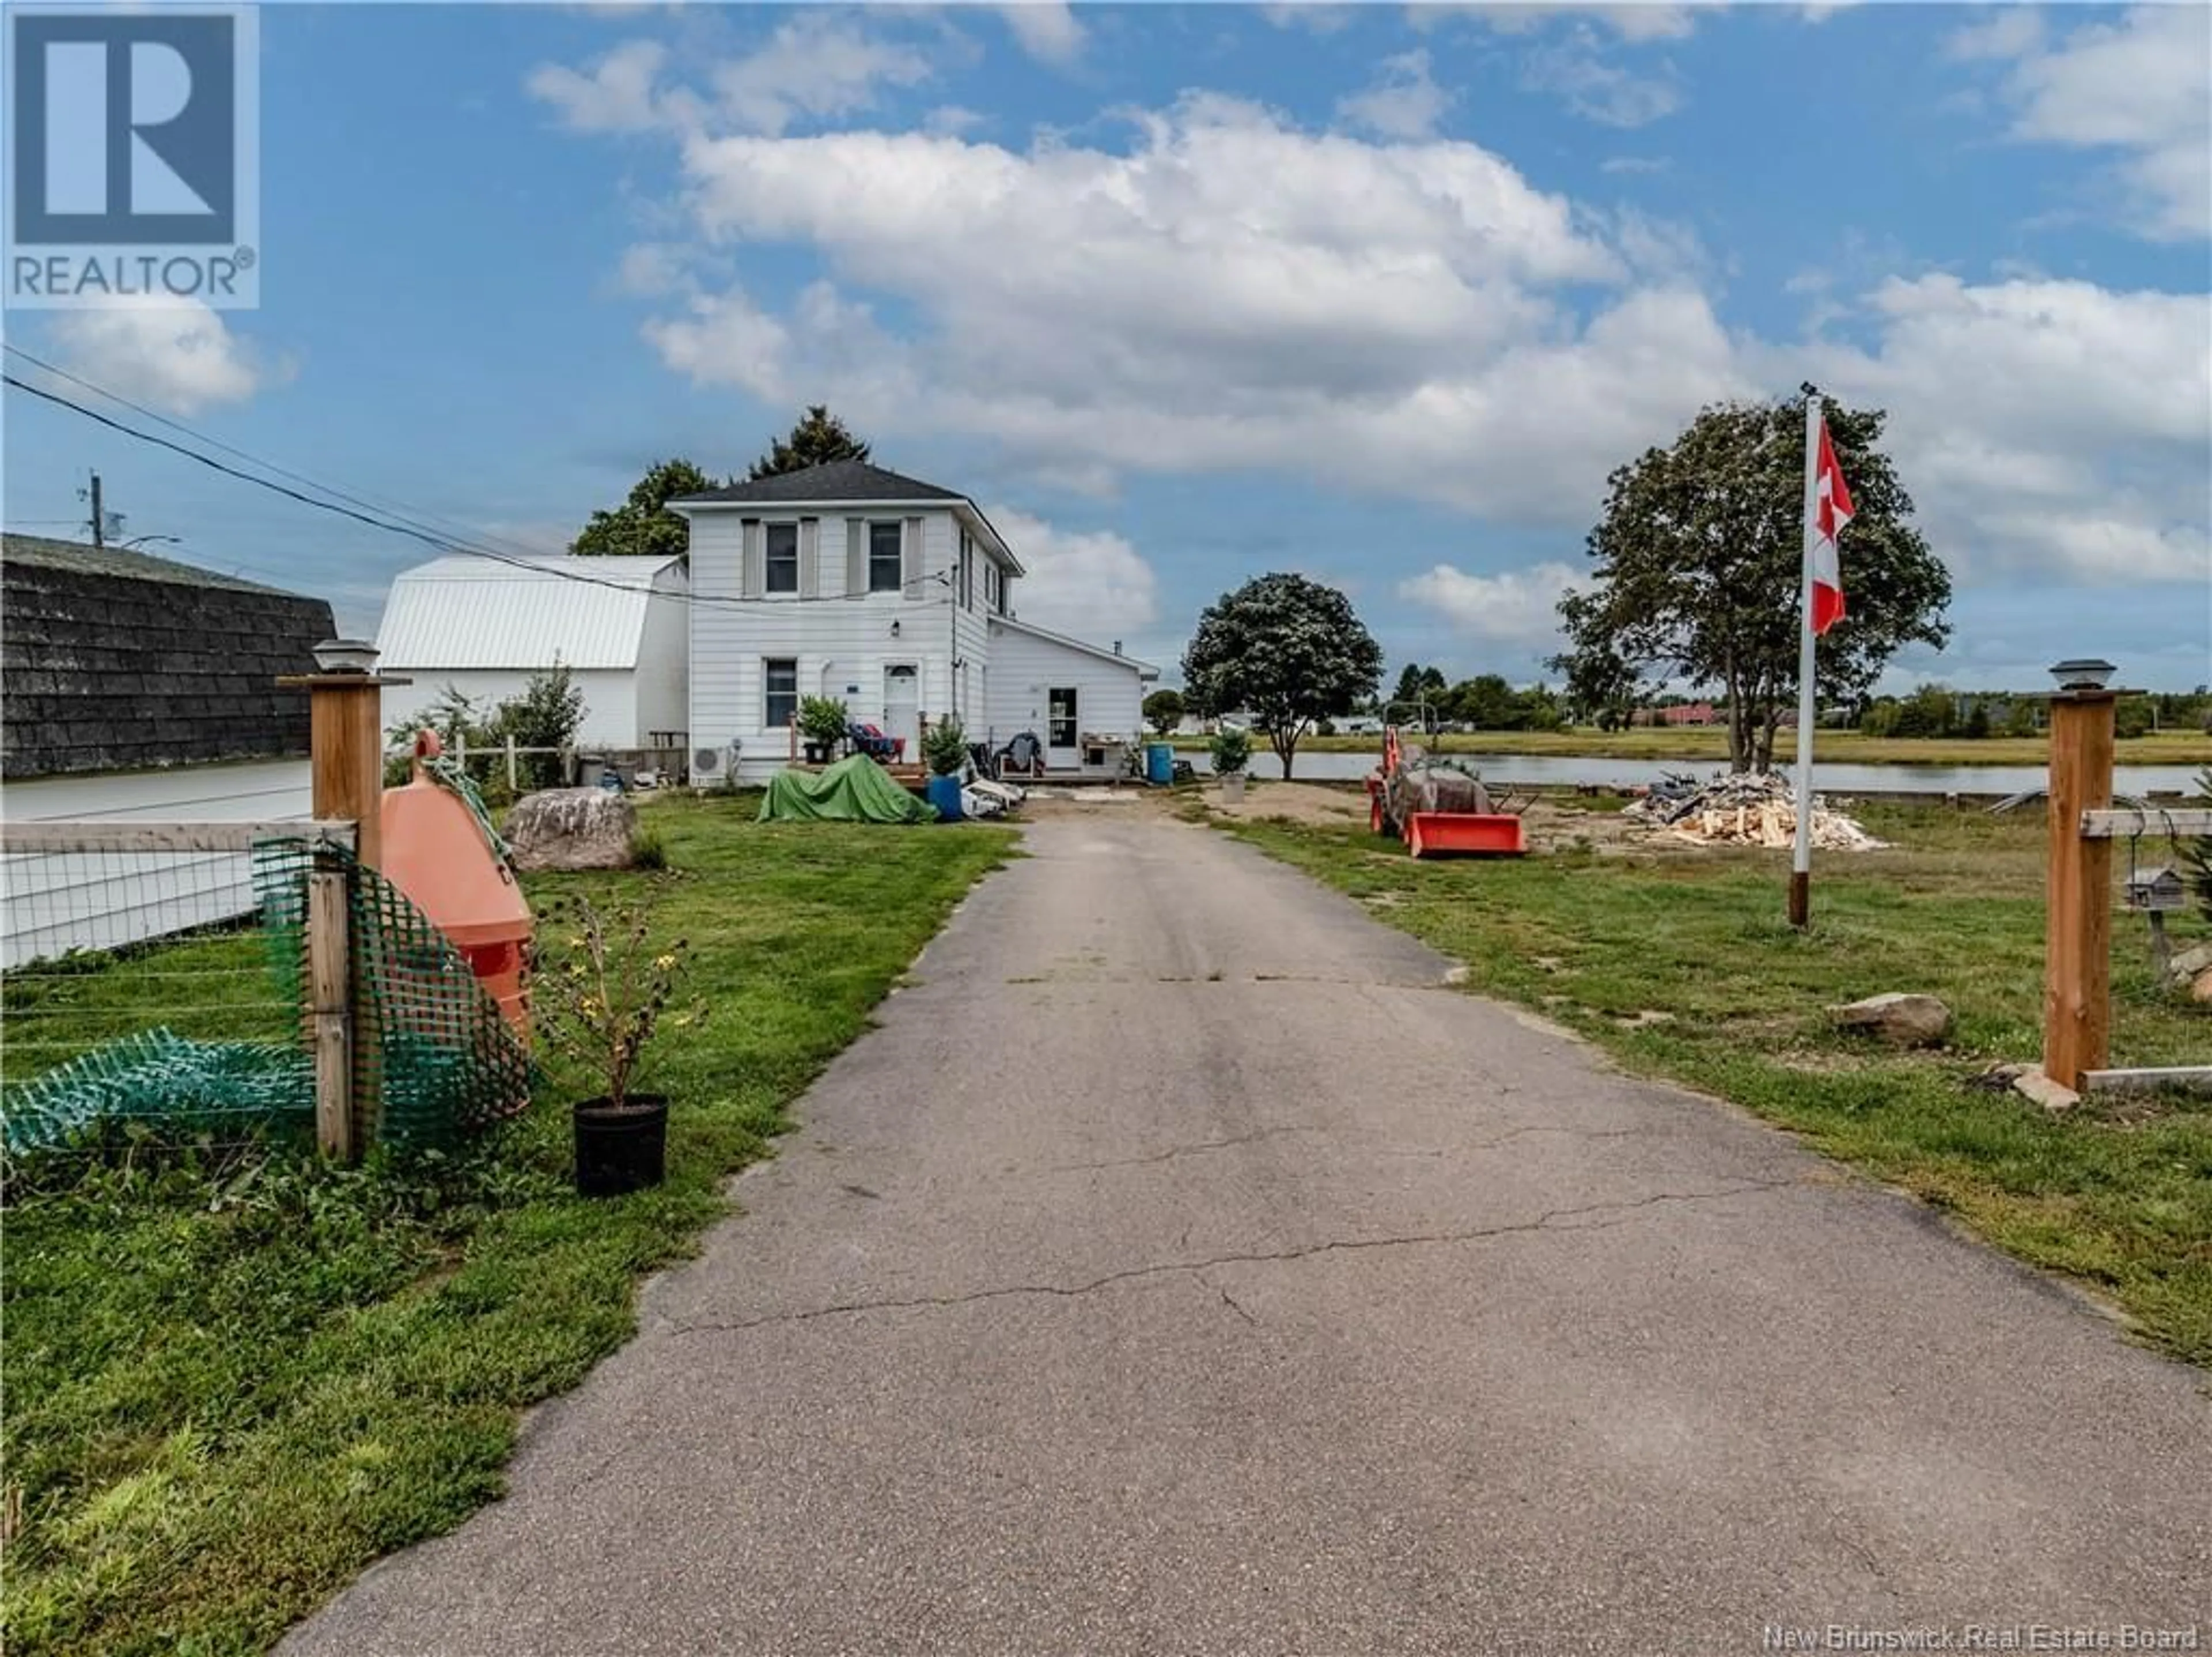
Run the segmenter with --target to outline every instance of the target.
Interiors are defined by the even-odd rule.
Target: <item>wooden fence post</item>
[[[308,874],[307,941],[311,992],[311,1029],[315,1081],[317,1138],[323,1153],[349,1163],[357,1158],[362,1140],[356,1112],[354,1057],[354,1000],[347,874],[342,869],[317,869]]]
[[[515,740],[511,731],[506,737],[506,771],[507,786],[510,795],[519,794],[518,765]]]
[[[359,1156],[372,1130],[377,1109],[375,1065],[356,1062],[362,1033],[369,1026],[364,1004],[366,984],[353,968],[347,871],[317,868],[308,875],[308,951],[319,1140],[325,1152],[349,1161]],[[318,820],[348,820],[355,825],[355,858],[360,867],[373,869],[380,865],[380,827],[384,753],[380,714],[382,689],[411,681],[353,668],[279,677],[280,688],[306,690],[309,695],[312,810]]]
[[[2054,696],[2051,704],[2046,942],[2043,1067],[2045,1075],[2078,1092],[2087,1071],[2105,1068],[2109,1051],[2112,841],[2083,835],[2082,813],[2111,807],[2117,692],[2075,688]]]

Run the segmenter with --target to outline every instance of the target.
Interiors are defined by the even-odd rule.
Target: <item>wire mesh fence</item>
[[[110,844],[15,851],[0,861],[6,891],[4,933],[0,940],[0,1062],[10,1081],[21,1081],[105,1043],[157,1026],[203,1040],[280,1040],[291,1009],[282,985],[270,977],[257,926],[258,906],[249,851]]]

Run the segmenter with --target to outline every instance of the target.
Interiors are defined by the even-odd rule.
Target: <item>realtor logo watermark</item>
[[[253,7],[163,5],[145,10],[9,5],[4,36],[9,149],[4,302],[9,308],[90,308],[125,297],[199,301],[217,308],[247,308],[258,303],[258,21]]]

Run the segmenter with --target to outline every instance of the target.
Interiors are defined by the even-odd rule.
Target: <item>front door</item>
[[[1048,695],[1047,764],[1049,769],[1079,770],[1081,760],[1078,690],[1074,686],[1050,687]]]
[[[888,736],[904,742],[903,757],[909,764],[920,761],[918,669],[909,664],[888,667],[884,671],[884,728]]]

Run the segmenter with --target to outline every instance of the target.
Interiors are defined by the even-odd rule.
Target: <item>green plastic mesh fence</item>
[[[270,968],[301,1038],[293,1041],[189,1041],[165,1026],[140,1031],[73,1058],[0,1095],[0,1143],[10,1157],[81,1145],[105,1122],[139,1123],[179,1140],[210,1133],[233,1139],[254,1131],[313,1131],[315,1087],[307,1046],[307,896],[311,873],[335,870],[346,874],[356,1016],[353,1048],[362,1094],[376,1101],[371,1131],[376,1142],[396,1147],[438,1147],[526,1106],[537,1075],[524,1046],[459,951],[392,883],[339,850],[301,839],[273,838],[254,844],[251,869]]]
[[[303,1051],[248,1043],[187,1041],[165,1027],[129,1036],[79,1057],[9,1092],[1,1126],[9,1156],[82,1142],[100,1123],[137,1121],[155,1124],[165,1134],[185,1139],[204,1133],[227,1140],[270,1129],[312,1131],[314,1092],[312,1061]]]
[[[526,1106],[534,1075],[526,1050],[459,951],[392,883],[342,853],[299,840],[269,840],[254,848],[255,879],[274,968],[298,1005],[305,1008],[307,877],[316,869],[343,867],[347,872],[354,979],[360,987],[354,1045],[356,1065],[366,1067],[365,1090],[380,1102],[374,1135],[382,1143],[437,1146]]]

